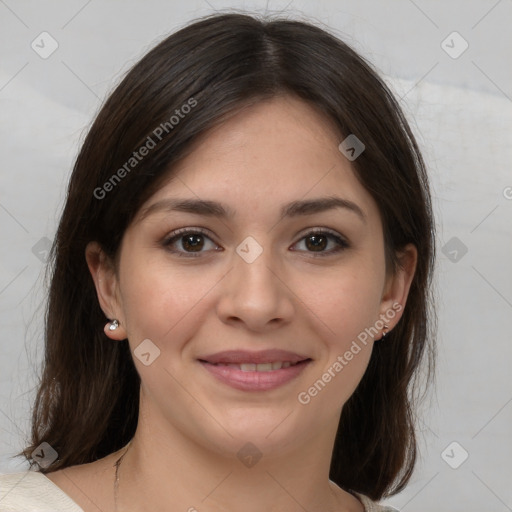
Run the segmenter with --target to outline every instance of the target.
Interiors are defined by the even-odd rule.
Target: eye
[[[171,252],[181,257],[198,257],[203,253],[213,249],[215,251],[222,250],[208,235],[206,231],[200,228],[183,228],[174,232],[162,241],[162,245]],[[349,248],[349,244],[341,237],[337,234],[323,229],[317,229],[309,232],[298,242],[294,245],[304,244],[305,249],[298,249],[312,254],[314,257],[321,256],[321,257],[335,254]],[[330,245],[333,246],[330,250],[326,250]],[[208,249],[208,242],[210,246]]]
[[[315,253],[313,257],[322,256],[320,257],[327,256],[341,252],[345,249],[349,248],[349,244],[341,237],[338,234],[325,230],[315,230],[311,231],[296,244],[302,244],[305,248],[306,252]],[[329,245],[330,240],[335,247],[331,250],[325,250]]]
[[[181,257],[198,257],[204,252],[203,249],[208,246],[208,242],[210,242],[210,249],[219,250],[219,248],[206,233],[205,231],[199,228],[184,228],[174,232],[162,242],[162,245],[167,248],[170,252],[174,253]]]

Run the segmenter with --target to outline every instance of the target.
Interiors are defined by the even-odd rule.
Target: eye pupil
[[[326,237],[322,235],[311,235],[307,237],[306,246],[307,244],[308,249],[312,249],[313,251],[317,251],[325,249],[327,242],[327,237]],[[312,241],[312,245],[308,242]]]
[[[204,240],[202,235],[196,234],[190,234],[182,237],[183,243],[183,247],[187,250],[191,249],[193,251],[201,250],[204,245]]]

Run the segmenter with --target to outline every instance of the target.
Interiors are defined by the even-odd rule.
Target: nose
[[[223,322],[231,325],[243,324],[251,331],[263,331],[276,328],[290,322],[295,312],[294,295],[286,280],[286,276],[270,250],[265,250],[252,262],[247,261],[234,252],[232,269],[222,281],[222,287],[216,313]]]

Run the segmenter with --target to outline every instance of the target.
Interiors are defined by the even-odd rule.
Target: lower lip
[[[203,367],[221,381],[236,389],[246,391],[265,391],[277,388],[287,383],[298,376],[311,362],[310,359],[289,367],[265,372],[251,371],[246,372],[232,367],[216,365],[201,361],[199,361]]]

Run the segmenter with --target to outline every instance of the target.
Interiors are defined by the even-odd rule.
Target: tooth
[[[298,363],[285,362],[279,361],[263,363],[254,364],[256,363],[244,363],[240,364],[230,363],[215,363],[215,365],[229,367],[241,370],[241,371],[248,372],[255,371],[264,372],[276,370],[293,366]]]
[[[272,368],[272,363],[261,363],[256,365],[256,370],[258,371],[267,372],[265,371],[270,371],[274,368]]]

